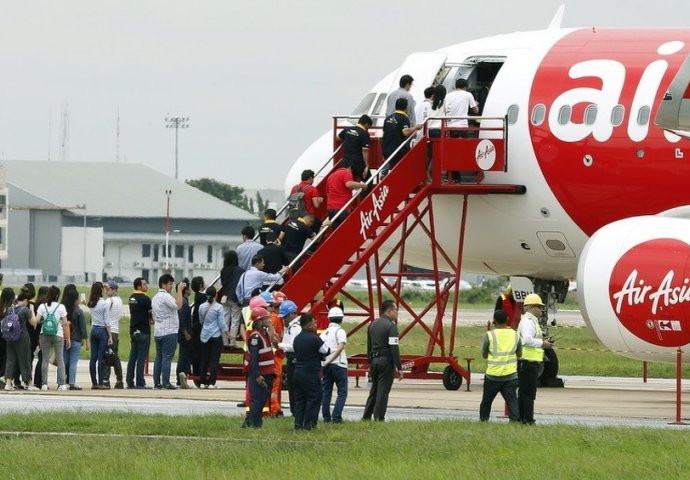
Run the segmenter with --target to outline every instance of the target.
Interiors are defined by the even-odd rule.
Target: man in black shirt
[[[372,125],[372,119],[367,115],[362,115],[359,120],[357,125],[343,130],[339,133],[339,137],[343,142],[343,157],[351,162],[353,176],[356,181],[365,181],[370,177],[368,160],[370,137],[368,130]]]
[[[276,273],[289,264],[289,261],[285,251],[278,241],[278,237],[276,233],[271,231],[267,233],[266,238],[267,242],[265,247],[256,254],[263,256],[265,263],[263,271],[269,273]]]
[[[373,414],[374,421],[384,421],[387,408],[388,400],[394,377],[394,370],[397,370],[399,379],[402,380],[403,376],[401,360],[399,349],[399,336],[396,324],[398,313],[398,308],[392,300],[385,300],[382,304],[380,309],[381,317],[375,320],[370,326],[367,332],[367,351],[369,362],[369,377],[372,384],[363,415],[363,420],[371,420]]]
[[[400,98],[396,100],[394,112],[386,117],[384,121],[382,141],[382,148],[385,161],[387,160],[405,140],[423,127],[423,123],[411,127],[410,121],[406,112],[408,102],[406,98]],[[404,147],[402,147],[384,169],[384,175],[397,164],[400,160],[410,149],[408,142]]]
[[[300,317],[301,332],[295,338],[293,344],[295,362],[294,369],[294,379],[295,409],[294,413],[295,423],[295,429],[303,429],[310,430],[316,427],[322,398],[320,376],[321,362],[330,351],[321,339],[316,333],[316,321],[312,314],[306,313]]]
[[[295,220],[290,220],[285,226],[283,246],[289,260],[292,261],[302,250],[307,239],[311,239],[316,235],[311,228],[314,222],[314,217],[311,215],[306,215],[302,218],[299,218]]]
[[[140,276],[133,281],[134,292],[129,298],[130,320],[130,333],[131,345],[126,377],[127,388],[147,389],[144,377],[144,365],[149,352],[152,317],[151,299],[147,296],[148,286],[148,282]],[[135,374],[135,364],[136,366],[136,384],[134,380]]]
[[[270,232],[275,232],[277,237],[283,230],[282,225],[276,221],[277,212],[274,209],[270,208],[264,212],[264,223],[260,226],[259,231],[259,240],[261,244],[265,246],[267,243],[267,234]]]

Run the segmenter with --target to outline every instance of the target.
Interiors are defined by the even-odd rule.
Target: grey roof
[[[56,207],[72,207],[85,204],[88,216],[117,217],[161,218],[166,216],[166,190],[171,190],[170,203],[170,217],[175,218],[239,220],[256,221],[257,217],[252,214],[141,164],[124,163],[40,161],[3,160],[0,164],[4,166],[6,183],[22,190]],[[82,209],[65,208],[76,215],[83,215]],[[11,196],[8,201],[11,209],[13,205]]]

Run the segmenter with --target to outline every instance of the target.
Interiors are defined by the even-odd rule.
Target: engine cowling
[[[582,314],[589,328],[606,347],[623,356],[648,361],[675,361],[677,348],[690,345],[690,220],[676,218],[646,216],[626,219],[609,224],[596,232],[587,243],[580,258],[577,277],[578,293]],[[687,354],[683,362],[690,361]]]

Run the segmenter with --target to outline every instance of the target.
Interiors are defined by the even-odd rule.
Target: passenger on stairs
[[[295,220],[291,220],[285,224],[285,234],[283,242],[283,247],[288,261],[291,262],[301,253],[307,240],[314,238],[316,234],[312,229],[315,219],[313,215],[309,214]]]
[[[410,136],[423,128],[423,124],[413,125],[410,120],[406,112],[408,104],[406,98],[399,98],[396,102],[394,112],[386,117],[384,121],[382,141],[382,147],[384,159],[389,161],[387,165],[383,168],[382,174],[385,176],[400,160],[410,149],[409,143],[397,150]]]
[[[372,119],[367,115],[362,115],[359,119],[357,125],[343,129],[339,134],[339,138],[343,141],[343,158],[349,160],[352,165],[352,171],[354,179],[361,181],[365,181],[370,177],[368,160],[370,137],[368,130],[372,125]]]
[[[331,222],[332,231],[340,225],[347,215],[347,211],[335,218],[337,213],[351,200],[353,190],[361,189],[366,187],[366,183],[359,181],[355,181],[353,177],[352,166],[350,160],[344,159],[337,170],[329,175],[326,181],[327,203],[328,216]]]
[[[308,169],[301,172],[301,182],[291,188],[291,194],[299,190],[303,190],[304,194],[303,198],[304,204],[304,208],[309,214],[313,215],[315,220],[312,229],[317,234],[321,227],[322,221],[326,214],[324,207],[324,198],[319,193],[316,187],[313,185],[315,174],[313,170]],[[284,234],[280,234],[280,238],[282,242]]]

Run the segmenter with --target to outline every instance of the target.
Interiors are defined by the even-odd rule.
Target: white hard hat
[[[342,309],[338,307],[333,307],[329,310],[328,314],[328,318],[342,318],[344,317],[344,313]]]

